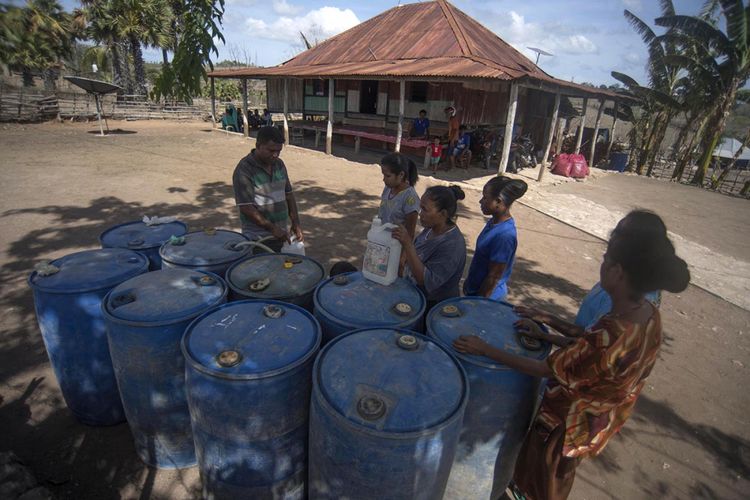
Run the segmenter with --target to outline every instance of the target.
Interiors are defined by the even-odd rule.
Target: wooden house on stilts
[[[481,125],[499,128],[502,141],[500,172],[505,171],[514,129],[530,135],[547,159],[553,138],[560,125],[558,115],[561,97],[583,98],[583,117],[589,100],[596,100],[600,103],[594,130],[598,129],[606,104],[629,100],[626,96],[557,79],[544,72],[531,61],[478,22],[444,0],[437,0],[394,7],[306,51],[278,66],[263,68],[222,69],[208,73],[212,83],[215,78],[262,79],[267,81],[268,110],[284,114],[284,131],[289,140],[289,114],[301,114],[305,120],[292,126],[316,130],[319,136],[326,135],[326,153],[331,153],[334,133],[354,141],[357,150],[362,140],[394,145],[394,149],[426,147],[427,141],[408,138],[407,125],[424,108],[434,127],[445,129],[444,108],[454,106],[460,121],[471,129]],[[585,124],[579,128],[578,149]],[[593,157],[595,138],[591,143],[590,157]]]

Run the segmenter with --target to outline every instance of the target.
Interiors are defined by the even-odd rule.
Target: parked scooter
[[[524,168],[532,168],[536,166],[536,159],[534,154],[535,146],[528,133],[527,135],[521,136],[511,143],[512,161],[508,168],[510,172],[515,173]]]

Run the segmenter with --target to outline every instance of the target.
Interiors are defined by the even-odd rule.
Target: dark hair
[[[333,277],[340,274],[351,272],[355,272],[358,270],[355,266],[350,263],[346,261],[338,261],[332,266],[329,272],[329,277]]]
[[[464,131],[467,130],[467,126],[465,125],[460,125],[459,127],[459,131],[464,130]]]
[[[266,126],[259,128],[256,140],[256,145],[260,145],[265,144],[269,142],[273,142],[279,144],[284,144],[285,140],[284,136],[281,131],[277,128],[272,126]]]
[[[632,232],[637,233],[644,237],[646,236],[661,237],[667,237],[667,230],[666,226],[660,217],[653,212],[646,210],[638,209],[630,212],[624,218],[620,220],[615,228],[612,232],[612,236],[619,233],[626,232]]]
[[[503,176],[499,176],[491,179],[485,184],[485,188],[489,189],[490,194],[493,199],[501,199],[506,206],[510,207],[513,202],[524,195],[528,188],[527,184],[523,181],[518,179],[513,179]]]
[[[668,237],[665,224],[659,216],[652,212],[638,210],[630,213],[621,221],[613,232],[607,247],[607,256],[613,262],[621,265],[630,282],[631,286],[636,293],[643,294],[657,290],[664,290],[675,293],[685,290],[690,281],[690,274],[686,262],[676,255],[674,247]]]
[[[438,210],[445,210],[448,215],[448,219],[449,223],[453,223],[456,215],[458,206],[456,201],[465,199],[465,195],[462,189],[456,185],[451,185],[449,186],[433,186],[427,189],[424,194],[426,196],[435,204]]]
[[[416,164],[411,160],[405,156],[399,153],[394,152],[386,155],[382,158],[380,164],[396,175],[403,173],[410,186],[414,186],[418,180],[418,172]]]
[[[425,109],[421,109],[418,114],[425,113],[423,114],[427,114],[427,111]]]

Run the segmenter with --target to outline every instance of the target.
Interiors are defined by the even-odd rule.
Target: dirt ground
[[[12,449],[59,498],[195,498],[199,492],[197,468],[162,472],[144,466],[136,457],[127,424],[100,429],[79,424],[67,410],[50,367],[34,316],[32,297],[25,281],[35,262],[98,246],[97,235],[110,226],[147,215],[176,215],[193,227],[239,227],[232,200],[231,173],[238,160],[250,150],[252,141],[212,131],[203,123],[115,122],[120,132],[105,138],[96,137],[94,124],[4,125],[0,131],[0,279],[3,283],[0,304],[0,451]],[[571,498],[740,498],[750,491],[750,402],[747,389],[750,360],[750,312],[692,285],[681,295],[665,295],[662,308],[666,339],[657,365],[628,424],[599,457],[582,463]],[[360,260],[369,223],[375,212],[382,187],[376,152],[363,152],[355,157],[350,149],[337,147],[337,158],[290,145],[282,154],[295,186],[309,254],[326,266],[339,259]],[[683,237],[741,260],[748,259],[748,202],[628,176],[600,176],[586,183],[544,184],[540,194],[563,194],[590,199],[615,211],[625,211],[632,206],[650,206],[663,214],[670,228]],[[571,318],[581,298],[597,279],[604,241],[525,205],[517,205],[514,211],[520,234],[518,258],[510,287],[510,301],[541,306]],[[467,175],[451,172],[450,179],[468,181],[459,223],[471,252],[483,222],[478,206],[480,178],[488,173],[474,167]],[[436,180],[424,177],[417,187],[420,192]]]

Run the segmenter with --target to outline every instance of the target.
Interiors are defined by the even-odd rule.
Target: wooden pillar
[[[244,126],[243,128],[245,137],[249,137],[249,129],[248,125],[249,121],[247,118],[248,108],[248,92],[247,79],[243,77],[242,82],[242,96],[243,102],[242,106],[243,122]]]
[[[579,154],[581,146],[583,133],[585,125],[586,111],[587,113],[588,98],[584,98],[582,112],[580,118],[580,122],[577,137],[575,152],[575,154]]]
[[[287,114],[288,116],[288,78],[284,78],[283,108],[283,125],[285,144],[289,144],[290,137],[289,136],[289,128]]]
[[[361,144],[361,137],[359,136],[355,136],[355,145],[354,150],[355,154],[359,153]]]
[[[514,83],[511,85],[506,122],[501,159],[498,171],[499,176],[505,173],[509,157],[512,138],[513,138],[513,130],[518,98],[518,85]]]
[[[215,81],[214,77],[210,77],[210,82],[211,106],[211,110],[213,123],[212,125],[216,125],[216,111],[215,88]]]
[[[538,177],[538,181],[541,181],[547,167],[547,161],[551,148],[553,139],[557,131],[559,110],[561,98],[561,96],[559,89],[555,96],[553,112],[548,136],[545,141],[546,143]]]
[[[329,81],[328,118],[327,128],[326,135],[326,154],[332,154],[332,144],[333,124],[334,102],[334,79],[330,78]]]
[[[557,136],[557,140],[555,146],[555,150],[556,154],[560,154],[561,150],[563,139],[568,123],[568,119],[564,117],[559,117],[559,123],[558,128],[559,132]]]
[[[610,155],[615,136],[615,132],[618,119],[618,102],[614,100],[613,115],[613,122],[610,133],[609,141],[606,153],[606,159],[609,160]]]
[[[598,133],[604,108],[605,102],[602,98],[599,101],[599,107],[595,124],[594,128],[594,132],[592,138],[592,143],[590,147],[590,150],[588,163],[590,168],[593,168],[594,164],[594,157],[597,140]]]
[[[399,112],[397,130],[397,135],[395,145],[395,152],[400,152],[401,142],[403,130],[404,107],[405,103],[405,80],[400,80],[400,89]]]

